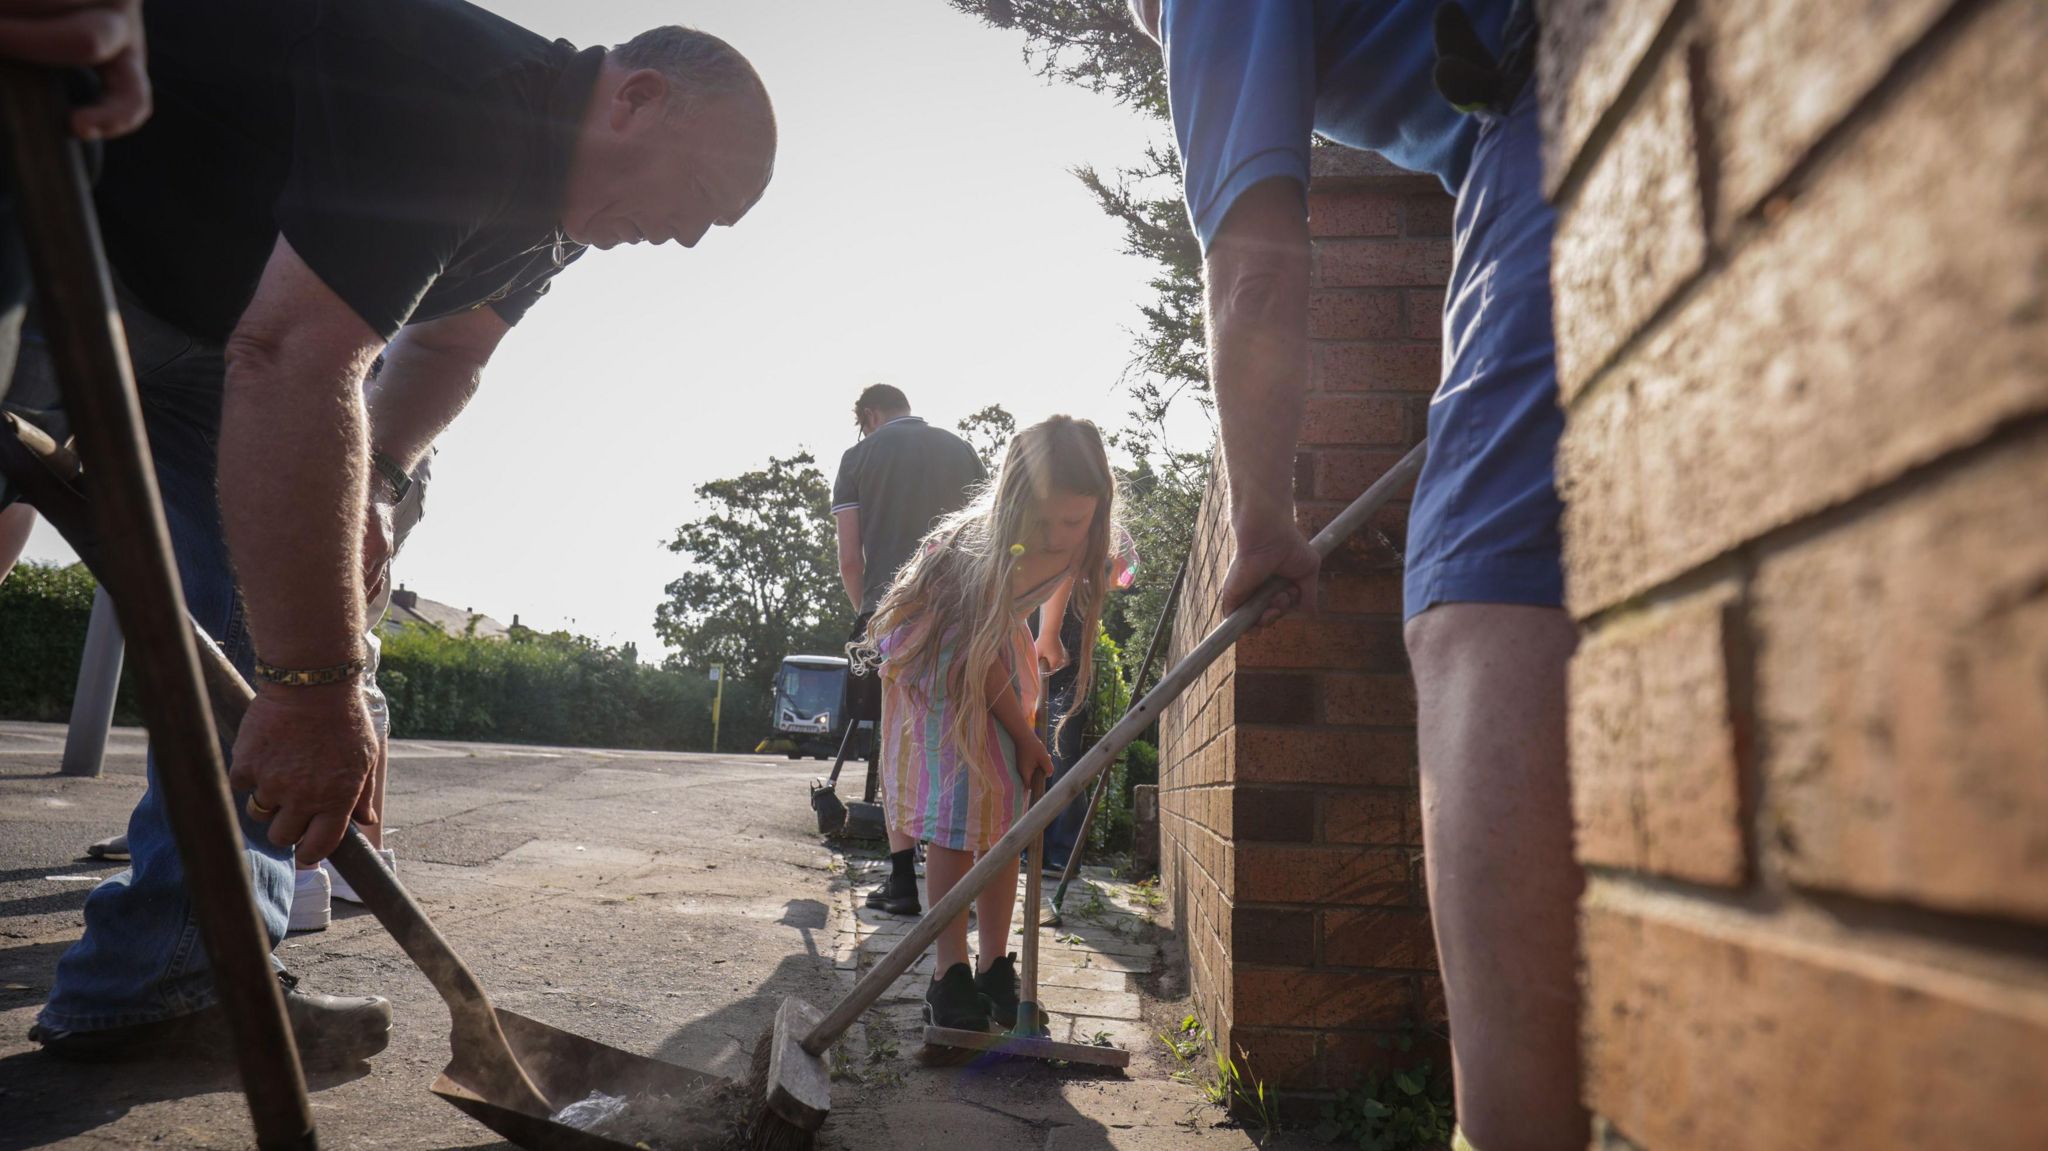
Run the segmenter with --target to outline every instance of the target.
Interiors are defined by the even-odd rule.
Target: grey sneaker
[[[288,931],[294,933],[323,931],[330,925],[332,912],[331,887],[328,875],[318,867],[310,868],[295,868],[294,894],[288,924]]]

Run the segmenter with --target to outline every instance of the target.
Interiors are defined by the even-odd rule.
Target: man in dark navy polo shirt
[[[1436,175],[1456,197],[1456,254],[1446,302],[1443,379],[1429,406],[1427,463],[1409,515],[1404,587],[1407,644],[1416,683],[1427,884],[1450,1019],[1462,1150],[1533,1151],[1585,1147],[1589,1135],[1578,1082],[1575,915],[1582,879],[1574,858],[1565,758],[1565,671],[1577,634],[1563,607],[1558,498],[1551,466],[1563,420],[1557,401],[1548,281],[1552,212],[1542,198],[1533,84],[1534,0],[1300,0],[1292,3],[1132,0],[1139,20],[1161,44],[1190,217],[1205,254],[1211,363],[1229,478],[1236,552],[1220,598],[1228,611],[1274,575],[1290,584],[1283,601],[1313,605],[1319,561],[1298,527],[1291,492],[1307,375],[1310,245],[1305,206],[1312,136],[1378,152],[1402,167]]]
[[[957,435],[914,416],[908,396],[892,385],[874,384],[861,391],[853,409],[862,439],[844,453],[833,485],[831,510],[836,522],[839,567],[846,593],[858,612],[849,640],[865,638],[867,624],[899,571],[939,520],[967,505],[988,475],[974,449]],[[867,907],[901,915],[922,914],[915,872],[916,840],[888,827],[891,876],[866,897]],[[878,678],[871,674],[848,679],[849,719],[879,722],[882,703]],[[871,763],[879,743],[870,742]]]
[[[375,823],[369,780],[377,745],[362,692],[365,572],[382,572],[390,510],[428,446],[465,405],[497,343],[585,248],[644,242],[694,245],[713,226],[733,226],[761,195],[772,173],[776,129],[766,91],[750,64],[722,40],[684,28],[655,28],[612,50],[551,42],[459,0],[161,0],[146,9],[156,115],[140,133],[109,145],[97,196],[189,608],[259,686],[231,755],[259,902],[273,939],[284,934],[294,867],[324,858],[354,819]],[[85,906],[86,934],[64,957],[34,1035],[49,1051],[74,1058],[227,1057],[230,1049],[155,786],[129,822],[133,869],[96,889]],[[294,989],[286,998],[308,1064],[349,1063],[383,1049],[391,1016],[384,1000],[310,995]],[[363,373],[381,354],[380,404],[365,418]]]

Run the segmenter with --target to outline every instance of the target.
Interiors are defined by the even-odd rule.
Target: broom
[[[827,1016],[796,997],[786,997],[755,1050],[747,1098],[755,1107],[749,1126],[749,1142],[756,1151],[801,1151],[810,1147],[830,1108],[830,1070],[825,1052],[930,947],[940,933],[1032,839],[1038,836],[1171,702],[1255,624],[1285,584],[1276,577],[1233,612],[1176,665],[1038,802],[1034,804],[890,952],[886,953]],[[1311,545],[1325,559],[1420,473],[1426,446],[1419,443],[1315,536]]]

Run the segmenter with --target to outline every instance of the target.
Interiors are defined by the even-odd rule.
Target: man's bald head
[[[758,201],[772,175],[777,142],[776,122],[765,85],[747,58],[719,37],[680,25],[651,29],[614,48],[606,57],[583,120],[560,225],[573,240],[603,248],[623,243],[676,241],[689,248],[712,226],[732,226]]]

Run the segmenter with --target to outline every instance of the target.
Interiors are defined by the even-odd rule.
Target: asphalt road
[[[839,992],[825,948],[837,913],[827,850],[815,832],[804,786],[817,765],[762,758],[400,741],[394,744],[387,818],[401,876],[501,1005],[605,1043],[718,1074],[737,1075],[784,994],[826,1005]],[[63,728],[0,722],[0,1148],[249,1147],[248,1120],[231,1072],[197,1067],[68,1065],[41,1055],[25,1038],[61,953],[79,935],[82,905],[94,881],[120,869],[83,859],[85,844],[121,829],[143,786],[140,733],[117,731],[102,778],[82,781],[55,775]],[[340,902],[330,930],[288,938],[279,955],[314,990],[381,993],[395,1003],[392,1046],[368,1065],[311,1079],[314,1113],[326,1147],[483,1149],[506,1145],[426,1090],[448,1056],[446,1009],[367,913]]]

